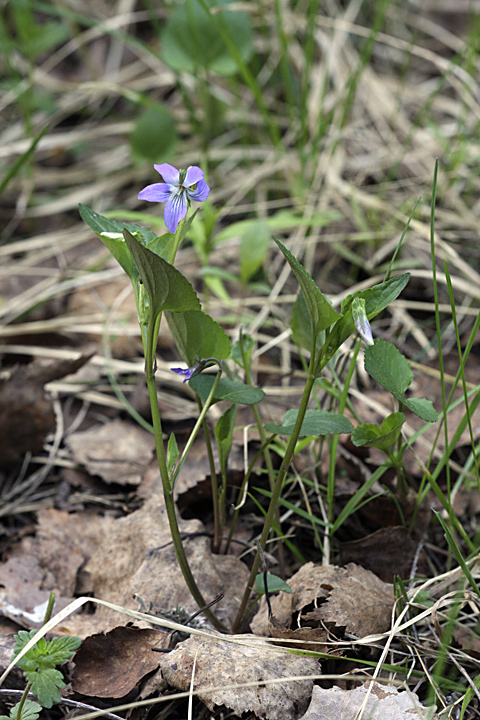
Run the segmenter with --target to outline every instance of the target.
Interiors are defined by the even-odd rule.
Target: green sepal
[[[331,412],[315,410],[306,410],[299,437],[321,436],[329,434],[339,434],[352,432],[353,426],[351,422],[344,416]],[[298,414],[298,410],[293,409],[286,412],[281,425],[273,423],[269,423],[265,425],[265,429],[273,433],[290,437],[293,433]]]
[[[168,441],[167,450],[167,458],[166,458],[168,474],[170,476],[172,472],[179,455],[179,451],[175,435],[171,433]]]

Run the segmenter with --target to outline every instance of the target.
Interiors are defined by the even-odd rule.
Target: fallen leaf
[[[390,626],[392,610],[394,599],[392,586],[385,583],[371,572],[357,565],[351,564],[344,568],[333,566],[317,566],[312,563],[306,563],[288,582],[293,594],[281,593],[271,599],[272,610],[274,621],[269,629],[266,604],[263,597],[261,608],[251,624],[253,632],[264,635],[271,631],[273,637],[284,637],[281,631],[286,631],[289,639],[296,637],[301,640],[305,639],[305,634],[300,631],[310,628],[320,629],[318,640],[326,639],[321,632],[330,631],[333,635],[333,639],[343,638],[345,633],[359,637],[386,631]],[[314,633],[309,632],[308,640],[314,639]]]
[[[421,705],[416,694],[412,692],[400,691],[394,687],[380,685],[375,682],[371,682],[371,691],[362,715],[362,720],[434,720],[433,709]],[[357,717],[367,695],[369,683],[351,690],[344,690],[336,686],[329,689],[324,689],[318,686],[314,686],[310,705],[307,711],[299,720],[352,720]]]
[[[86,638],[74,658],[75,666],[72,679],[73,690],[84,695],[96,697],[121,698],[126,695],[149,673],[159,668],[160,655],[151,648],[161,646],[169,634],[160,630],[148,629],[141,629],[133,627],[117,627],[107,633],[96,634]]]
[[[171,537],[157,465],[153,463],[147,472],[142,486],[148,487],[149,495],[141,508],[127,516],[114,520],[86,566],[93,583],[95,597],[135,610],[139,609],[139,605],[133,597],[138,596],[149,611],[158,614],[180,606],[190,614],[196,611],[198,607],[192,597],[178,565]],[[184,538],[184,545],[192,571],[205,599],[209,601],[222,592],[226,595],[213,611],[225,624],[230,625],[240,604],[242,592],[248,580],[248,569],[238,558],[231,556],[212,555],[209,538],[205,536],[205,528],[199,520],[184,520],[179,517],[179,526]],[[119,624],[118,614],[103,607],[97,609],[99,629],[110,629]]]
[[[286,678],[296,676],[318,676],[321,672],[316,658],[296,656],[281,651],[266,642],[261,643],[257,637],[251,645],[252,635],[242,635],[234,638],[246,640],[244,645],[194,636],[183,642],[167,655],[161,658],[162,673],[168,684],[178,690],[185,691],[189,689],[192,678],[193,667],[195,662],[193,686],[199,697],[212,712],[216,706],[225,706],[239,715],[245,712],[253,712],[257,716],[266,720],[293,720],[304,712],[312,693],[313,679],[284,682]],[[229,688],[225,686],[258,681],[258,686]],[[218,687],[218,690],[202,692],[201,687]],[[266,680],[279,680],[275,683],[262,685]]]
[[[11,369],[0,380],[0,455],[3,467],[8,467],[16,463],[28,451],[36,453],[42,450],[45,437],[56,429],[56,422],[51,399],[43,388],[47,383],[73,373],[90,359],[91,354],[84,354],[73,360],[62,360],[48,361],[36,359],[26,365],[20,365]]]
[[[141,481],[144,474],[152,458],[154,450],[154,439],[152,435],[135,424],[119,420],[113,420],[99,427],[91,428],[87,431],[77,432],[71,435],[66,442],[71,449],[76,462],[85,466],[90,474],[101,476],[106,483],[112,483],[138,485]]]

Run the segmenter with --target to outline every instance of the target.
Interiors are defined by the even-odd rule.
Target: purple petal
[[[166,203],[164,214],[164,219],[166,227],[171,233],[175,233],[179,222],[184,218],[187,212],[187,202],[184,191],[179,191],[176,193],[172,193]]]
[[[167,163],[161,164],[154,164],[154,168],[162,177],[167,184],[178,186],[179,184],[179,170]]]
[[[191,187],[190,186],[200,182],[204,177],[204,172],[200,167],[196,166],[190,166],[187,170],[185,178],[183,185],[187,188]]]
[[[195,190],[187,189],[186,191],[188,196],[191,200],[202,201],[206,200],[210,192],[210,188],[207,184],[203,179],[198,182]]]
[[[172,193],[171,186],[164,183],[154,183],[143,188],[138,195],[138,199],[146,200],[150,202],[165,202],[169,198]]]
[[[184,375],[186,376],[184,380],[183,379],[183,383],[185,383],[190,379],[193,372],[194,368],[188,368],[184,369],[180,368],[170,368],[171,370],[172,371],[180,375]]]

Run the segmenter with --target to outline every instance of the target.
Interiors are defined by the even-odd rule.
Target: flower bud
[[[360,298],[355,297],[352,301],[352,315],[358,333],[363,341],[370,346],[374,344],[371,328],[367,318],[365,307],[365,300]]]

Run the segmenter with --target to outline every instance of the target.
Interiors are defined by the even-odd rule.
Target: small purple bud
[[[374,344],[371,328],[367,318],[365,306],[365,300],[360,298],[355,297],[352,301],[352,315],[358,333],[363,341],[370,346]]]

